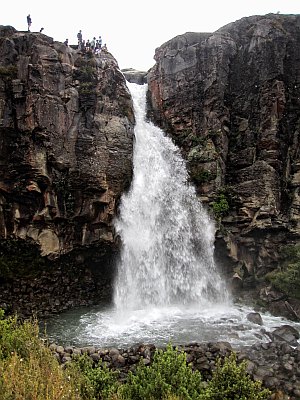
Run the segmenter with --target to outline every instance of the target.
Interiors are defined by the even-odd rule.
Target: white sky
[[[1,6],[0,25],[10,25],[19,30],[27,30],[26,16],[30,13],[32,20],[31,31],[39,31],[40,27],[44,27],[43,33],[61,42],[68,38],[70,44],[77,44],[77,33],[81,28],[83,35],[83,39],[91,39],[100,35],[109,50],[117,60],[120,68],[133,68],[141,70],[147,70],[153,66],[155,62],[153,58],[156,48],[175,36],[188,32],[212,32],[229,23],[246,16],[257,15],[263,15],[268,13],[295,14],[300,14],[300,0],[156,0],[91,0],[87,1],[73,0],[6,0]]]

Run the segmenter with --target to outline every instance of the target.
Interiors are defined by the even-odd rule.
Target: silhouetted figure
[[[91,50],[94,51],[96,43],[95,39],[96,40],[95,36],[90,43]]]
[[[82,32],[80,29],[77,35],[78,41],[78,50],[82,51],[84,46],[83,47]]]
[[[68,40],[67,38],[64,42],[65,45],[68,46]]]
[[[39,32],[42,33],[42,31],[45,29],[42,27]]]
[[[80,29],[77,35],[78,41],[78,43],[82,43],[82,32]]]
[[[32,23],[32,21],[29,13],[27,16],[27,17],[28,32],[30,32],[30,28]]]

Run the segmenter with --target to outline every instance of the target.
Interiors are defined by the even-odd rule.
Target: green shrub
[[[272,283],[275,288],[290,296],[295,298],[300,299],[300,246],[287,246],[282,249],[281,254],[281,268],[270,273],[266,275],[266,279]]]
[[[208,170],[200,169],[197,167],[195,168],[191,168],[191,173],[190,173],[193,180],[196,184],[201,184],[212,181],[213,180],[216,178],[216,174],[211,172]]]
[[[300,262],[291,264],[283,270],[279,271],[274,271],[266,276],[267,279],[270,280],[274,287],[284,293],[290,296],[295,298],[300,299]]]
[[[219,194],[216,201],[212,203],[212,206],[215,217],[219,219],[226,215],[229,211],[229,204],[227,198],[224,193],[220,193],[222,194]]]
[[[237,365],[235,353],[232,353],[229,357],[225,358],[223,364],[220,358],[217,361],[216,368],[213,374],[211,381],[209,381],[204,394],[201,396],[201,400],[263,400],[268,399],[271,393],[268,389],[263,389],[261,382],[252,380],[246,371],[247,364],[245,360],[241,364]]]
[[[95,84],[94,86],[93,82],[81,82],[79,88],[79,93],[82,94],[94,94],[95,92]]]
[[[100,399],[111,399],[117,391],[119,385],[117,380],[118,372],[110,370],[105,364],[94,365],[91,359],[86,355],[75,357],[67,367],[68,374],[71,376],[73,381],[77,381],[79,383],[78,388],[83,399],[97,400]],[[81,380],[77,380],[79,376]]]
[[[0,386],[1,400],[11,400],[15,399],[22,400],[56,400],[60,399],[69,400],[80,400],[79,392],[76,387],[76,381],[71,381],[47,347],[38,347],[26,358],[20,357],[17,353],[13,353],[8,359],[0,361]]]
[[[135,374],[129,371],[128,379],[126,383],[120,387],[119,393],[122,399],[143,400],[164,399],[173,396],[188,400],[197,399],[202,390],[202,382],[200,374],[198,371],[193,372],[190,366],[186,362],[186,354],[175,349],[169,344],[165,351],[161,350],[156,350],[152,364],[147,367],[142,363],[138,366]]]
[[[41,341],[38,336],[38,326],[36,321],[20,323],[15,316],[4,319],[4,312],[0,309],[0,393],[1,400],[12,400],[16,399],[21,400],[56,400],[60,399],[71,400],[80,400],[79,392],[77,387],[77,383],[80,376],[73,379],[63,370],[49,349]]]
[[[0,359],[4,360],[5,359],[10,357],[13,353],[17,353],[21,357],[28,357],[33,350],[40,345],[38,337],[38,326],[36,321],[26,321],[22,323],[18,321],[16,316],[4,318],[4,313],[2,309],[0,312]]]

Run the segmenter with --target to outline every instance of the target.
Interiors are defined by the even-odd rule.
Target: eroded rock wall
[[[39,249],[41,255],[59,264],[65,255],[76,254],[75,258],[89,277],[91,265],[101,277],[101,271],[107,271],[117,246],[113,225],[118,202],[123,191],[129,187],[132,173],[132,156],[134,119],[131,96],[126,86],[125,79],[112,55],[104,49],[98,57],[90,53],[79,52],[40,33],[18,32],[13,28],[1,26],[0,33],[0,232],[2,246],[1,257],[8,257],[7,242],[12,241],[11,249],[21,240],[27,241]],[[11,265],[5,260],[6,270],[1,275],[12,277]],[[82,250],[79,257],[78,249]]]
[[[300,165],[299,144],[300,116],[300,15],[269,15],[255,16],[239,20],[224,27],[213,33],[187,33],[174,38],[157,49],[155,56],[156,64],[148,74],[149,117],[168,132],[180,147],[187,161],[191,176],[201,200],[211,207],[225,197],[229,205],[229,210],[223,213],[220,208],[221,230],[217,233],[216,256],[231,275],[240,278],[245,288],[257,287],[266,273],[278,267],[281,249],[288,244],[299,244],[300,237],[299,190]]]

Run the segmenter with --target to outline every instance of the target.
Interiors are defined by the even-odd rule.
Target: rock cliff
[[[276,293],[268,286],[267,274],[280,267],[285,246],[300,244],[300,155],[299,151],[300,129],[300,15],[268,15],[241,19],[224,27],[213,33],[187,33],[170,40],[157,49],[155,55],[156,65],[148,72],[148,83],[149,117],[173,137],[187,160],[189,171],[201,200],[214,211],[220,223],[216,239],[216,257],[237,284],[247,290],[260,288],[260,301],[274,309],[276,303],[280,311],[299,319],[299,302],[282,292]],[[297,278],[300,284],[300,274],[298,266],[291,284]]]
[[[0,303],[20,309],[20,298],[38,295],[36,301],[43,304],[42,309],[51,311],[61,308],[59,304],[63,294],[65,307],[85,303],[92,297],[91,292],[98,298],[103,296],[103,290],[97,286],[110,283],[112,259],[118,246],[114,233],[112,221],[116,214],[117,204],[122,193],[130,185],[132,170],[132,155],[134,118],[131,98],[125,83],[125,79],[112,55],[104,49],[100,56],[80,52],[40,33],[17,32],[13,27],[0,26],[0,237],[0,253],[1,263],[0,280],[2,284]],[[39,262],[36,271],[31,271],[35,259]],[[53,292],[49,296],[49,285]]]
[[[114,262],[119,246],[112,226],[122,192],[128,188],[131,180],[134,117],[131,98],[126,86],[124,75],[136,82],[148,81],[148,116],[168,133],[181,148],[199,197],[215,215],[219,228],[216,234],[216,258],[239,295],[245,298],[247,293],[272,310],[296,319],[300,317],[299,295],[300,279],[300,161],[299,147],[300,115],[300,15],[270,15],[245,18],[228,25],[213,33],[186,33],[169,41],[156,50],[154,67],[148,73],[131,70],[121,72],[114,57],[106,51],[97,56],[60,43],[40,33],[20,32],[9,26],[0,26],[0,306],[26,314],[34,310],[46,314],[79,305],[91,303],[110,296]],[[289,290],[275,283],[281,280]],[[289,260],[295,263],[286,269]],[[290,247],[296,249],[291,257]],[[287,275],[277,274],[280,269]]]

